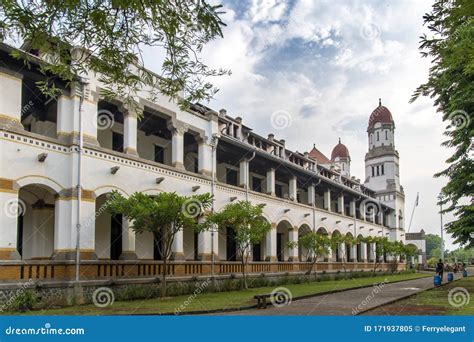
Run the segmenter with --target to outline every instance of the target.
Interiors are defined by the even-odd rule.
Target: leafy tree
[[[360,241],[367,243],[367,244],[374,243],[375,243],[375,254],[373,271],[374,275],[377,269],[377,267],[380,265],[382,258],[379,257],[382,256],[386,253],[390,252],[390,248],[391,248],[390,242],[386,237],[368,236],[369,237],[365,237]]]
[[[392,273],[399,270],[398,269],[399,264],[403,259],[407,260],[413,256],[417,255],[418,250],[415,246],[411,245],[406,245],[401,241],[387,241],[386,248],[385,252],[389,254],[392,258],[390,264],[392,265],[391,269]]]
[[[427,234],[425,235],[426,245],[426,252],[427,258],[431,258],[433,255],[432,256],[432,251],[436,248],[442,249],[441,248],[441,243],[442,241],[440,236],[435,234]]]
[[[443,120],[447,125],[444,133],[448,138],[442,145],[452,149],[454,153],[447,161],[448,167],[435,175],[435,177],[445,176],[449,180],[442,190],[445,196],[439,203],[447,205],[443,212],[453,212],[457,219],[447,224],[446,229],[455,239],[455,243],[459,243],[474,247],[474,240],[469,236],[474,230],[474,203],[472,199],[474,195],[474,160],[472,156],[472,140],[474,133],[474,52],[473,48],[474,34],[474,6],[472,0],[438,0],[433,4],[432,11],[424,15],[424,21],[430,31],[431,35],[423,35],[421,39],[420,48],[422,56],[431,59],[432,65],[429,71],[428,81],[417,88],[412,97],[411,103],[421,96],[428,96],[434,99],[434,104],[442,115]]]
[[[205,44],[212,40],[222,36],[222,29],[225,25],[219,16],[223,13],[220,5],[210,5],[205,0],[157,1],[150,0],[134,1],[112,0],[33,1],[4,0],[0,1],[0,41],[8,38],[30,43],[32,51],[37,51],[40,55],[48,56],[48,64],[41,65],[41,70],[51,77],[40,85],[45,92],[54,92],[54,85],[58,78],[71,82],[79,75],[85,75],[89,72],[98,74],[105,87],[103,94],[107,97],[121,97],[129,104],[136,104],[134,97],[141,89],[151,89],[151,101],[157,96],[158,90],[165,95],[181,102],[182,106],[201,100],[211,98],[216,90],[206,79],[213,76],[228,74],[227,70],[210,68],[202,62],[199,56]],[[156,47],[165,53],[165,58],[161,66],[161,75],[156,75],[145,68],[142,53],[144,47]],[[76,56],[78,46],[84,49]],[[179,95],[184,92],[184,99]]]
[[[345,248],[349,248],[354,245],[356,241],[352,236],[348,235],[333,235],[330,239],[330,243],[329,243],[332,250],[336,250],[336,248],[340,248],[341,244],[345,246]],[[345,266],[346,260],[346,253],[342,253],[342,265],[345,274],[347,273],[346,264]]]
[[[243,285],[244,288],[248,289],[247,278],[247,269],[248,259],[250,255],[251,246],[260,243],[271,229],[271,224],[266,221],[262,216],[265,204],[260,204],[254,205],[248,201],[241,201],[227,204],[220,212],[209,213],[208,220],[211,224],[217,225],[218,229],[222,230],[232,228],[235,233],[235,240],[237,247],[237,257],[241,262]]]
[[[313,269],[319,257],[325,257],[329,252],[329,248],[331,244],[328,235],[317,234],[316,232],[311,231],[299,237],[298,241],[293,241],[288,243],[288,248],[295,248],[300,247],[306,251],[305,260],[310,261],[311,265],[309,269],[306,274],[310,276]]]
[[[120,193],[115,191],[108,197],[107,206],[113,213],[121,214],[126,218],[133,223],[132,229],[137,233],[142,233],[147,231],[152,233],[156,244],[160,250],[163,260],[162,287],[161,294],[162,298],[166,296],[166,279],[168,268],[168,261],[171,256],[173,242],[176,234],[183,229],[192,229],[197,231],[201,231],[208,228],[207,221],[202,219],[212,203],[212,196],[208,193],[191,196],[180,196],[175,193],[169,193],[163,192],[153,196],[137,192],[132,195],[128,198],[123,197]]]

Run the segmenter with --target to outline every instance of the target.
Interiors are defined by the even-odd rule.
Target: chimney
[[[220,109],[219,112],[219,116],[224,117],[228,114],[227,113],[226,109]]]

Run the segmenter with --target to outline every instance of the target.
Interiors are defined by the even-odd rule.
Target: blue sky
[[[371,112],[378,104],[378,99],[392,111],[396,125],[396,145],[401,157],[401,179],[406,195],[406,212],[407,224],[417,192],[420,192],[420,201],[413,219],[412,232],[423,228],[426,232],[439,233],[439,217],[436,205],[436,197],[444,183],[445,179],[434,179],[432,175],[442,169],[450,151],[440,147],[444,125],[429,99],[422,99],[413,104],[407,103],[415,88],[427,79],[429,61],[421,58],[418,49],[420,35],[426,31],[422,21],[423,14],[430,10],[431,1],[321,1],[299,0],[291,1],[267,0],[227,1],[222,3],[226,12],[222,17],[228,26],[224,29],[224,38],[211,42],[204,50],[203,59],[212,66],[232,69],[232,76],[212,80],[220,90],[209,105],[215,109],[226,108],[230,115],[243,117],[244,123],[262,135],[273,133],[279,138],[286,139],[288,148],[302,152],[309,150],[314,143],[328,156],[340,137],[349,148],[352,159],[352,174],[364,181],[364,158],[368,145],[366,133],[367,122]],[[292,123],[282,131],[272,125],[271,117],[274,112],[286,112]]]
[[[424,98],[410,105],[409,100],[416,87],[427,80],[429,60],[421,58],[418,48],[420,35],[428,32],[421,17],[432,8],[429,0],[372,1],[368,0],[351,1],[333,0],[257,0],[235,1],[225,0],[223,4],[225,13],[222,17],[227,25],[224,29],[224,38],[213,41],[204,48],[202,58],[209,66],[229,68],[233,75],[210,80],[221,90],[208,105],[216,110],[224,107],[230,115],[242,117],[245,124],[263,136],[273,132],[277,138],[286,140],[288,149],[304,152],[310,150],[314,143],[328,157],[340,138],[349,149],[352,158],[351,173],[364,182],[364,159],[368,144],[366,130],[369,116],[378,104],[378,98],[392,112],[396,126],[395,146],[400,154],[401,182],[405,189],[407,226],[417,192],[421,193],[420,200],[413,219],[412,231],[423,229],[427,232],[440,234],[440,224],[436,197],[447,180],[432,177],[446,166],[444,162],[451,154],[442,146],[444,126],[430,99]],[[152,50],[145,53],[145,65],[159,72],[160,51]],[[271,119],[274,113],[285,113],[290,124],[284,130],[276,129]],[[445,222],[452,220],[452,216],[446,215]],[[447,248],[453,248],[448,237]]]

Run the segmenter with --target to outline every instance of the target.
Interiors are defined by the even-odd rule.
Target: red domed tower
[[[342,145],[341,140],[339,137],[339,141],[338,143],[333,149],[331,155],[331,161],[335,163],[340,169],[341,171],[341,175],[349,177],[350,175],[350,160],[351,162],[349,151],[347,147],[343,144]]]
[[[404,228],[404,195],[403,188],[400,183],[399,155],[395,147],[394,137],[395,125],[392,114],[388,108],[382,105],[380,98],[379,105],[372,112],[369,119],[367,129],[369,144],[369,150],[365,157],[365,175],[366,173],[365,185],[376,192],[376,196],[383,202],[395,210],[395,214],[390,219],[389,226],[394,228],[391,232],[391,240],[400,240],[401,232]]]

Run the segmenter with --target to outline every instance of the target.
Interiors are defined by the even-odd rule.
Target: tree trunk
[[[163,271],[161,289],[161,296],[162,298],[166,297],[166,286],[167,266],[168,265],[167,261],[167,257],[165,257],[163,261],[164,271]]]

